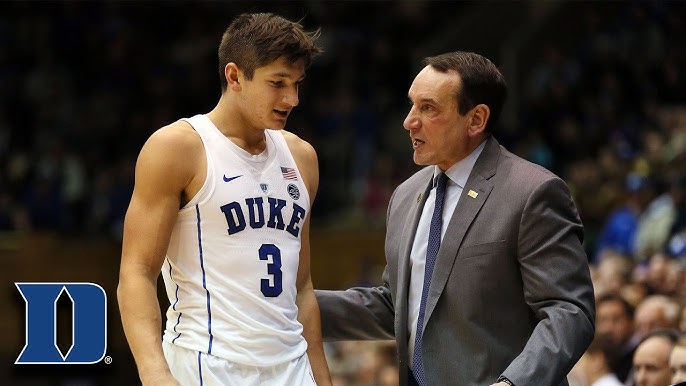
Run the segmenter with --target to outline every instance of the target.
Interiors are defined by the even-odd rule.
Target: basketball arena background
[[[385,207],[395,186],[414,171],[409,138],[401,124],[408,110],[406,92],[424,57],[452,50],[476,51],[492,59],[507,77],[510,94],[496,137],[513,152],[554,171],[569,183],[586,229],[586,247],[591,265],[596,266],[600,235],[614,210],[635,194],[647,192],[646,203],[683,186],[686,164],[686,4],[682,2],[580,2],[554,1],[470,2],[422,1],[336,2],[314,0],[285,2],[131,1],[0,2],[0,327],[0,384],[77,386],[138,384],[136,370],[123,334],[115,299],[123,218],[132,189],[134,164],[140,147],[154,130],[179,118],[211,110],[220,95],[215,53],[222,33],[234,15],[247,11],[274,12],[292,19],[301,19],[307,29],[322,27],[320,43],[326,52],[313,63],[301,92],[301,102],[288,121],[287,128],[313,144],[319,155],[321,182],[312,215],[312,275],[317,289],[379,284],[382,266]],[[108,296],[108,360],[92,365],[14,365],[25,339],[25,304],[14,282],[91,282],[101,284]],[[337,385],[394,385],[394,348],[392,342],[327,345],[326,350]],[[679,214],[661,244],[627,257],[638,266],[650,261],[652,254],[664,252],[677,267],[684,267],[684,202],[674,199]],[[68,348],[71,342],[70,315],[63,304],[58,315],[58,345]],[[684,304],[686,289],[677,286],[671,296]]]

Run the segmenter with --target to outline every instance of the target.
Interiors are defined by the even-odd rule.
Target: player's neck
[[[220,132],[237,145],[253,155],[262,153],[266,149],[265,130],[252,127],[245,120],[241,112],[236,109],[234,104],[228,103],[222,97],[216,107],[211,111],[207,115]]]

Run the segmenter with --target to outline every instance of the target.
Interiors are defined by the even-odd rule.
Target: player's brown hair
[[[252,79],[256,69],[269,64],[283,55],[290,64],[303,59],[306,69],[311,63],[313,58],[323,51],[314,43],[320,34],[320,29],[310,32],[306,32],[301,24],[271,13],[247,13],[237,16],[224,32],[218,51],[220,81],[222,92],[226,90],[228,84],[224,74],[224,69],[227,64],[233,62],[241,69],[248,80]]]

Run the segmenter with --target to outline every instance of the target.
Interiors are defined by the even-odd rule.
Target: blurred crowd
[[[136,155],[146,139],[155,130],[178,119],[211,110],[220,95],[216,53],[220,37],[233,16],[241,12],[271,11],[293,19],[302,19],[307,29],[322,27],[321,43],[326,51],[309,70],[301,92],[301,104],[290,117],[287,128],[314,144],[319,152],[321,179],[315,215],[323,221],[358,210],[382,225],[386,199],[394,182],[410,172],[409,141],[400,142],[402,113],[406,105],[406,88],[413,76],[412,61],[405,47],[414,45],[429,32],[428,17],[447,20],[446,9],[458,10],[465,5],[445,3],[392,3],[248,2],[104,2],[5,2],[0,7],[0,230],[49,230],[79,237],[107,235],[117,239],[131,192]],[[392,120],[393,130],[385,131]],[[390,143],[381,139],[388,134]]]
[[[401,123],[407,111],[406,92],[419,64],[411,48],[454,21],[455,14],[469,11],[473,3],[417,2],[332,3],[307,1],[284,3],[161,3],[99,2],[3,3],[0,21],[0,231],[55,231],[66,237],[120,237],[123,218],[133,186],[136,153],[153,130],[179,118],[211,109],[219,94],[215,54],[218,39],[233,14],[245,11],[272,11],[303,20],[306,27],[321,26],[325,54],[309,69],[300,104],[287,125],[318,149],[322,179],[312,222],[322,227],[383,227],[386,205],[394,187],[415,169]],[[633,365],[637,344],[650,334],[664,330],[686,332],[686,54],[686,5],[678,2],[574,3],[561,4],[534,46],[521,53],[525,69],[505,77],[515,79],[519,94],[510,99],[516,114],[498,128],[497,138],[512,151],[555,172],[568,182],[586,230],[585,244],[598,300],[597,339],[569,377],[578,386],[590,386],[589,369],[601,368],[630,383],[640,368]],[[393,342],[326,344],[330,365],[337,386],[397,385]],[[497,52],[487,55],[498,62]]]

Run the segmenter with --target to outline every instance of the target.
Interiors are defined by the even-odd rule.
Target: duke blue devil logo
[[[102,287],[93,283],[15,283],[26,304],[26,343],[14,364],[89,364],[96,363],[103,359],[106,351],[106,294]],[[73,306],[72,331],[73,342],[66,354],[62,353],[56,343],[57,334],[56,311],[56,304],[60,296],[69,296]]]

